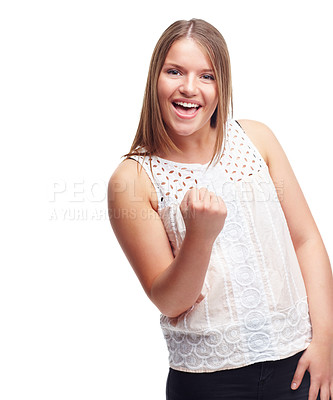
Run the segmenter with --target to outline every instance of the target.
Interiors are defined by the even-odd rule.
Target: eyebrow
[[[168,62],[169,63],[165,63],[164,67],[168,66],[173,67],[179,69],[184,69],[184,67],[177,64],[176,63]],[[212,69],[204,69],[200,70],[203,72],[207,72],[214,73],[214,70]]]

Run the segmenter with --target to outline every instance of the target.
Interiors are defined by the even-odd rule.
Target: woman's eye
[[[181,73],[177,70],[175,69],[171,69],[166,72],[170,75],[178,75]]]
[[[202,76],[204,79],[211,80],[215,80],[214,76],[209,74],[206,74]]]

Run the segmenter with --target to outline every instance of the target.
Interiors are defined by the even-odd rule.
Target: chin
[[[172,130],[171,132],[172,136],[182,136],[184,137],[189,136],[196,132],[196,130]]]
[[[196,132],[200,130],[200,127],[181,127],[177,126],[179,127],[171,127],[171,129],[167,129],[167,131],[171,133],[173,135],[183,136],[187,136],[191,135]]]

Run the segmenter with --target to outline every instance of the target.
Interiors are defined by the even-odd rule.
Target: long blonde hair
[[[150,64],[140,119],[137,131],[129,153],[122,156],[128,158],[132,155],[139,155],[150,156],[158,152],[166,153],[172,149],[178,152],[182,152],[174,143],[167,134],[162,117],[158,99],[157,88],[158,79],[168,53],[173,43],[182,38],[190,38],[195,40],[207,54],[213,67],[218,90],[218,104],[211,118],[210,125],[219,132],[215,144],[214,153],[208,167],[221,152],[224,143],[226,122],[229,115],[229,106],[231,109],[231,117],[233,114],[233,107],[231,73],[230,57],[226,43],[220,32],[213,26],[204,20],[198,19],[192,19],[188,21],[184,20],[176,21],[166,29],[158,41],[153,52]]]

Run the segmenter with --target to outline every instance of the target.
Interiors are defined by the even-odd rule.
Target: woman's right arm
[[[180,207],[185,222],[186,230],[184,239],[178,254],[174,258],[164,226],[158,214],[151,205],[152,195],[156,195],[155,189],[144,170],[139,174],[136,161],[128,159],[122,162],[111,176],[108,188],[108,203],[110,222],[118,241],[148,296],[163,314],[169,317],[176,317],[191,307],[197,300],[200,295],[211,255],[212,247],[216,237],[223,227],[226,216],[226,208],[221,198],[216,196],[205,188],[189,190],[185,195]]]

